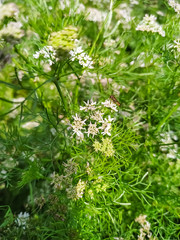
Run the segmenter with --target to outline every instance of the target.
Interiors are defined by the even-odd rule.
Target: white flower
[[[82,198],[83,196],[86,185],[86,182],[85,182],[80,179],[76,187],[76,199]]]
[[[70,51],[69,53],[71,56],[71,60],[74,61],[77,59],[80,62],[78,63],[84,67],[87,67],[91,69],[94,67],[92,66],[93,64],[92,58],[86,54],[83,50],[81,46],[77,46],[75,49]]]
[[[1,3],[0,6],[0,20],[1,20],[5,17],[17,17],[19,12],[19,10],[16,4],[12,3],[8,3],[3,5]]]
[[[77,114],[77,112],[75,116],[71,116],[75,119],[74,120],[78,122],[78,121],[81,122],[81,121],[84,122],[87,120],[82,121],[81,119]]]
[[[118,18],[120,23],[123,24],[123,28],[127,29],[131,29],[129,28],[131,27],[129,23],[132,21],[133,17],[131,15],[132,10],[127,3],[121,3],[117,9],[115,9],[115,10],[117,14],[117,18]]]
[[[53,62],[51,59],[48,59],[48,62],[50,66],[54,63]]]
[[[104,102],[102,102],[102,106],[103,105],[108,108],[110,108],[115,111],[117,112],[118,111],[117,108],[116,104],[114,104],[111,100],[107,100]]]
[[[36,59],[38,59],[40,55],[39,51],[38,53],[37,51],[34,55],[33,53],[33,57]]]
[[[64,10],[65,8],[69,8],[71,4],[70,0],[59,0],[59,2],[61,10]]]
[[[110,136],[111,136],[111,132],[110,134],[111,128],[111,122],[110,122],[106,119],[102,121],[102,126],[98,128],[105,131],[102,132],[103,135],[107,135],[106,134]]]
[[[174,10],[176,13],[180,14],[180,4],[178,3],[174,0],[169,0],[168,2],[169,6],[171,6]]]
[[[86,102],[84,102],[86,106],[82,107],[84,106],[80,106],[80,110],[84,110],[86,112],[90,110],[91,111],[92,111],[96,110],[96,106],[95,108],[96,102],[93,102],[92,98],[89,102],[89,99],[86,104]]]
[[[28,214],[30,213],[24,212],[25,213],[20,212],[18,215],[17,219],[14,221],[19,225],[17,226],[22,226],[23,230],[24,229],[26,228],[26,224],[28,220],[30,215]]]
[[[112,116],[108,115],[108,119],[104,118],[106,119],[103,121],[109,122],[111,122],[115,119],[110,117]]]
[[[33,57],[36,59],[40,58],[41,55],[44,58],[48,60],[46,60],[50,66],[54,63],[54,60],[57,60],[56,55],[56,53],[55,49],[51,46],[45,46],[40,50],[35,52],[35,54],[33,54]]]
[[[77,113],[76,116],[73,116],[74,120],[73,125],[72,123],[73,132],[77,134],[78,137],[83,138],[83,133],[80,131],[84,129],[83,127],[86,120],[87,119],[83,120],[79,117],[78,117]]]
[[[80,47],[76,47],[75,49],[70,51],[69,53],[72,57],[71,59],[73,62],[76,58],[81,59],[83,55],[83,50],[81,46]]]
[[[162,28],[162,26],[157,23],[156,20],[157,19],[154,15],[150,15],[146,14],[145,15],[143,19],[136,28],[137,31],[144,31],[151,32],[155,33],[154,32],[158,33],[162,36],[165,37],[165,32]]]
[[[7,36],[13,36],[15,38],[19,39],[23,37],[24,35],[24,31],[20,28],[22,27],[22,23],[18,22],[10,22],[6,25],[8,26],[2,27],[4,28],[0,30],[0,37]]]
[[[99,131],[99,130],[96,125],[96,123],[92,124],[91,121],[88,127],[88,132],[85,132],[88,134],[88,138],[90,134],[92,134],[94,138],[95,134],[96,136],[97,134]]]
[[[167,156],[167,158],[176,159],[176,157],[177,151],[174,149],[170,149],[169,153],[165,156]]]
[[[98,121],[102,121],[104,119],[102,117],[104,113],[103,113],[98,110],[98,111],[95,112],[94,115],[91,115],[91,119]]]
[[[80,14],[80,13],[85,11],[85,6],[81,3],[77,6],[76,10],[76,14]]]

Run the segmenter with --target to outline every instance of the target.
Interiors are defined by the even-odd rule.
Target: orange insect
[[[111,94],[110,99],[112,99],[113,102],[119,106],[120,106],[120,104],[118,100],[112,95]]]

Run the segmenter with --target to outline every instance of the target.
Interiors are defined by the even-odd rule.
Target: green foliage
[[[13,214],[10,207],[8,206],[2,206],[0,207],[1,211],[4,210],[6,210],[6,212],[4,216],[4,220],[2,224],[1,222],[0,228],[3,228],[8,226],[12,224],[14,220]]]
[[[39,168],[36,163],[32,163],[29,167],[30,168],[22,173],[22,178],[20,182],[18,183],[18,187],[20,187],[20,188],[24,186],[29,183],[30,183],[34,180],[36,180],[44,178],[40,171],[39,172]]]

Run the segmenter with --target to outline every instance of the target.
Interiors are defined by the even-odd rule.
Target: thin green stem
[[[68,110],[66,102],[64,99],[64,97],[62,93],[61,89],[57,80],[56,78],[53,82],[54,83],[56,87],[58,92],[63,104],[63,106],[65,110],[66,114],[68,114]]]
[[[69,62],[68,64],[76,76],[77,78],[75,89],[74,98],[74,105],[77,105],[79,92],[80,82],[80,78],[78,74],[77,74]]]
[[[33,209],[34,207],[34,203],[33,190],[32,183],[29,183],[30,195],[31,205],[32,203]]]
[[[149,77],[148,82],[148,118],[149,128],[151,125],[151,115],[150,102],[150,94],[151,90],[150,87],[151,81]]]

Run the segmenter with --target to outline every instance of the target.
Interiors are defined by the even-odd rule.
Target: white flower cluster
[[[14,17],[16,18],[18,16],[19,10],[16,4],[14,3],[8,3],[6,4],[0,4],[0,20],[2,20],[6,17]]]
[[[161,25],[160,25],[156,22],[157,18],[153,15],[151,15],[145,14],[144,18],[143,19],[136,28],[137,31],[145,31],[149,32],[158,33],[162,36],[165,37],[165,31],[163,30]]]
[[[73,134],[76,134],[78,138],[82,140],[84,137],[84,133],[86,133],[88,137],[92,136],[93,137],[99,134],[111,136],[112,123],[114,119],[115,118],[110,118],[112,117],[105,112],[109,111],[106,109],[108,108],[112,111],[118,112],[117,107],[111,100],[105,100],[107,101],[101,103],[101,106],[98,106],[96,102],[92,102],[94,101],[93,100],[85,102],[85,106],[80,106],[80,110],[86,113],[87,113],[88,117],[86,117],[83,121],[77,114],[73,116],[74,120],[71,126],[73,130]],[[107,115],[106,119],[105,116],[103,119],[103,115]]]
[[[69,8],[71,4],[70,0],[59,0],[59,2],[61,10],[64,10],[65,8]]]
[[[0,30],[0,37],[8,36],[6,37],[12,36],[17,39],[19,39],[23,37],[24,35],[24,31],[20,28],[22,27],[22,23],[20,22],[10,22],[6,25],[8,26],[2,27],[4,28]]]
[[[40,51],[36,51],[34,55],[33,53],[33,57],[36,59],[39,59],[41,56],[46,59],[46,60],[50,66],[53,64],[56,59],[57,61],[56,55],[56,53],[55,49],[51,46],[47,46],[43,47]]]
[[[76,6],[75,13],[77,14],[81,14],[79,13],[85,12],[86,7],[81,3],[80,3]]]
[[[83,128],[83,127],[85,123],[86,119],[84,120],[83,120],[79,117],[78,117],[76,113],[76,116],[73,116],[74,120],[72,127],[73,128],[73,132],[77,134],[78,137],[82,139],[83,137],[83,133],[80,131],[86,128]]]
[[[141,229],[140,227],[140,235],[138,235],[138,240],[144,240],[146,239],[146,235],[149,239],[153,240],[155,238],[152,238],[152,233],[150,231],[150,224],[146,219],[147,216],[145,215],[141,215],[134,220],[139,223],[142,227]]]
[[[168,0],[169,7],[170,5],[174,10],[176,13],[180,14],[180,4],[178,3],[174,0]]]
[[[20,212],[18,215],[17,219],[15,221],[19,227],[20,225],[24,230],[26,228],[26,224],[29,219],[29,215],[30,217],[29,213],[25,212],[24,213]]]
[[[85,102],[84,102],[86,106],[82,107],[84,106],[80,106],[80,110],[84,110],[86,112],[90,111],[88,110],[92,111],[96,110],[96,102],[93,102],[91,99],[91,103],[88,99],[87,103]]]
[[[117,105],[115,104],[110,100],[106,100],[105,102],[102,102],[103,105],[108,108],[112,109],[112,110],[117,112],[118,110],[117,109]]]
[[[88,15],[87,16],[87,20],[95,22],[104,22],[106,18],[107,14],[108,13],[99,10],[95,8],[88,8],[87,11]]]
[[[117,14],[117,16],[116,16],[119,20],[121,24],[122,24],[124,29],[130,29],[131,25],[130,27],[130,23],[133,19],[132,15],[131,17],[132,10],[127,3],[124,3],[120,4],[116,10],[115,10]]]
[[[90,70],[91,69],[93,68],[92,64],[93,66],[93,62],[91,57],[85,53],[81,46],[79,48],[78,45],[75,49],[70,51],[69,53],[71,56],[71,60],[74,61],[77,59],[79,62],[79,64],[85,68],[87,68],[87,66]]]

